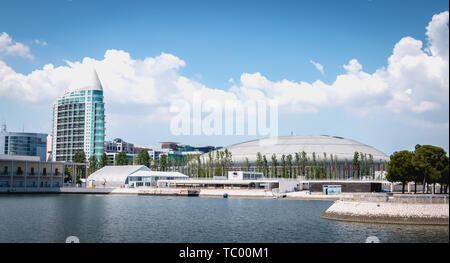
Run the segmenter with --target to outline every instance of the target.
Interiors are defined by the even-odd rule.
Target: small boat
[[[223,198],[228,198],[228,194],[226,193],[224,193],[223,196]]]

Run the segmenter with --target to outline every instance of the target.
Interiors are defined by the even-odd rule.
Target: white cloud
[[[171,102],[178,99],[191,100],[196,93],[201,93],[203,99],[213,99],[218,101],[233,100],[245,101],[249,99],[276,100],[281,111],[317,112],[324,108],[342,109],[361,114],[385,112],[403,114],[409,117],[438,112],[448,123],[449,68],[448,51],[448,11],[434,16],[427,28],[428,41],[425,49],[422,42],[411,37],[405,37],[399,40],[387,61],[387,65],[371,73],[364,72],[363,67],[356,58],[343,65],[345,72],[337,76],[333,83],[328,84],[318,80],[311,83],[300,81],[283,80],[272,81],[258,72],[241,74],[239,81],[229,80],[231,86],[228,90],[212,89],[195,80],[179,75],[179,69],[186,66],[185,62],[174,55],[164,53],[155,57],[148,57],[141,60],[132,58],[129,53],[121,50],[107,50],[102,60],[86,58],[79,62],[67,62],[67,66],[54,67],[50,64],[27,75],[19,74],[0,60],[0,95],[6,95],[33,102],[53,100],[68,88],[73,87],[76,82],[83,79],[83,69],[94,65],[99,75],[105,91],[106,103],[122,105],[131,103],[145,106],[157,113],[145,119],[150,121],[156,118],[165,120],[170,113],[168,107]]]
[[[46,41],[42,40],[35,39],[34,43],[38,45],[45,46],[49,45],[48,44]]]
[[[313,64],[316,69],[323,75],[325,75],[323,65],[322,65],[319,63],[312,60],[310,60],[310,63]]]
[[[412,108],[413,111],[419,113],[420,113],[437,109],[438,107],[439,109],[439,104],[434,102],[426,101],[421,101],[418,105],[414,105]]]
[[[0,34],[0,57],[2,54],[14,56],[19,56],[30,59],[33,59],[33,56],[31,55],[29,47],[21,43],[13,41],[13,39],[5,32],[4,32]]]
[[[429,44],[430,44],[429,49],[433,55],[442,57],[448,60],[449,56],[449,29],[448,25],[449,21],[449,13],[450,12],[446,11],[439,14],[433,16],[431,21],[426,28],[427,30],[426,34],[428,38]]]
[[[290,110],[305,111],[316,111],[324,107],[337,107],[347,109],[353,112],[366,113],[384,111],[411,114],[420,114],[439,110],[448,111],[449,80],[448,41],[448,11],[434,16],[427,28],[428,46],[429,52],[423,48],[422,42],[411,37],[404,37],[395,45],[392,53],[387,62],[387,67],[380,68],[371,74],[363,71],[362,65],[356,59],[352,59],[344,66],[345,74],[338,75],[332,84],[326,84],[319,80],[312,83],[285,80],[277,81],[272,81],[258,73],[251,74],[245,73],[241,75],[241,87],[234,87],[234,90],[240,91],[244,97],[256,96],[255,89],[261,90],[266,98],[278,100],[281,106]]]

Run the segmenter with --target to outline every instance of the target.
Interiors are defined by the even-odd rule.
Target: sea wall
[[[329,207],[321,217],[327,219],[343,221],[374,223],[407,224],[442,225],[449,225],[449,208],[448,204],[420,204],[376,202],[337,201],[330,207]]]
[[[228,196],[233,197],[272,197],[273,195],[271,191],[262,190],[254,189],[250,190],[244,189],[200,189],[200,196],[211,196],[222,197],[225,192]]]

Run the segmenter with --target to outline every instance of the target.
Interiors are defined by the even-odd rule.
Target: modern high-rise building
[[[99,159],[104,151],[105,125],[105,120],[103,96],[103,89],[96,71],[94,69],[89,76],[85,76],[86,82],[82,86],[67,92],[62,96],[57,99],[53,106],[53,126],[52,161],[71,161],[77,152],[84,151],[87,161],[93,154]]]
[[[0,154],[11,155],[34,156],[39,156],[40,161],[46,161],[46,156],[47,134],[39,133],[13,132],[8,132],[6,128],[6,124],[3,124],[0,130]]]

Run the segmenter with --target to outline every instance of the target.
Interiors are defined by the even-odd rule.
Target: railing
[[[383,202],[396,203],[419,204],[449,204],[449,195],[439,195],[435,194],[435,195],[430,194],[420,195],[403,195],[383,194],[371,193],[369,194],[344,194],[340,196],[340,201],[352,201],[375,202]]]

